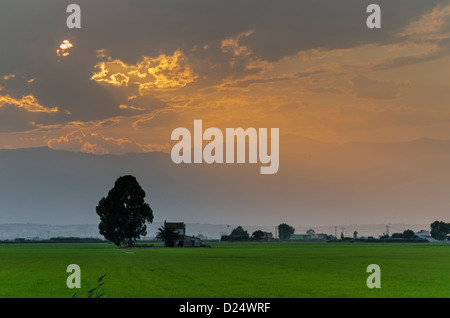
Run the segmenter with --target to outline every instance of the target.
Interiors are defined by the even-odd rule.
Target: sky
[[[203,120],[203,128],[279,128],[280,140],[286,155],[293,154],[300,141],[312,140],[315,146],[359,142],[390,144],[426,139],[450,140],[450,80],[450,4],[443,0],[376,0],[381,9],[381,29],[369,29],[366,24],[368,5],[375,1],[332,0],[238,0],[217,1],[207,0],[116,0],[76,1],[81,10],[81,28],[69,29],[65,23],[70,14],[65,11],[73,1],[35,0],[2,0],[0,4],[0,149],[45,147],[97,155],[153,152],[158,151],[169,153],[174,144],[170,133],[179,126],[193,130],[194,120]],[[314,181],[320,189],[326,168],[333,166],[333,158],[327,157],[326,163],[314,164],[323,174]],[[280,167],[290,159],[289,169],[294,169],[296,156],[280,159]],[[448,202],[440,201],[441,209]],[[378,191],[373,188],[366,196]]]
[[[448,76],[450,44],[450,5],[445,1],[380,1],[382,29],[369,29],[366,25],[368,1],[137,1],[78,1],[81,11],[81,29],[69,29],[66,25],[68,1],[5,1],[0,4],[1,38],[0,65],[0,148],[19,148],[40,146],[99,154],[156,151],[169,151],[171,146],[170,133],[177,127],[192,128],[194,119],[202,119],[204,127],[278,127],[281,135],[299,135],[322,141],[342,143],[352,141],[395,142],[426,138],[449,139],[450,135],[448,100],[450,96]],[[65,39],[72,45],[65,56],[56,52]]]

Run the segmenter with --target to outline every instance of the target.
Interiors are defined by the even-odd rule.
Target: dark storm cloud
[[[113,34],[125,35],[132,28],[131,34],[146,39],[138,45],[143,48],[155,45],[162,49],[174,50],[182,45],[190,47],[196,44],[211,43],[218,43],[222,40],[248,30],[256,31],[250,37],[243,39],[243,44],[248,45],[250,49],[266,60],[273,61],[302,50],[319,47],[326,48],[343,48],[367,42],[383,42],[395,41],[394,34],[421,14],[433,8],[437,4],[446,2],[442,0],[423,1],[419,0],[382,0],[376,2],[382,7],[382,20],[383,32],[375,32],[366,28],[366,8],[372,1],[341,0],[337,1],[311,0],[282,0],[278,1],[268,0],[214,1],[207,0],[141,1],[110,1],[109,9],[105,9],[105,16],[109,15],[114,24],[95,19],[95,27],[105,29],[110,27]],[[133,38],[129,37],[127,44],[132,44]],[[121,47],[126,50],[126,45]]]

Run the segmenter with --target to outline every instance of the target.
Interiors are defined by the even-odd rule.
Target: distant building
[[[422,230],[414,234],[420,238],[428,240],[430,242],[446,242],[446,243],[450,242],[450,234],[447,234],[446,239],[444,240],[437,240],[432,237],[430,233],[430,231]]]
[[[263,231],[264,235],[262,239],[262,241],[268,242],[272,242],[275,241],[275,240],[272,233],[270,232],[264,232]]]
[[[205,240],[208,238],[202,234],[197,234],[197,237],[201,240]]]
[[[292,234],[289,239],[289,240],[296,241],[313,241],[326,240],[327,236],[326,234],[319,234],[313,233],[315,234]]]
[[[429,241],[430,242],[436,242],[436,240],[431,236],[430,231],[422,230],[420,231],[415,233],[415,235],[422,239],[425,239]]]
[[[179,222],[168,222],[164,221],[164,227],[167,229],[171,229],[176,233],[178,234],[178,237],[167,242],[165,242],[165,246],[172,247],[200,247],[201,243],[201,242],[200,238],[195,237],[186,235],[186,227],[185,223]]]

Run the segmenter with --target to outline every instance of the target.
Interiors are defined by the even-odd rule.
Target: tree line
[[[153,219],[153,212],[149,205],[145,201],[145,193],[134,176],[127,175],[118,178],[106,197],[102,198],[96,208],[96,212],[100,218],[99,231],[105,238],[117,245],[125,244],[129,246],[133,245],[137,239],[147,234],[147,230],[146,223],[152,223]],[[222,235],[221,241],[269,241],[274,240],[273,234],[260,230],[254,231],[251,235],[242,226],[238,226],[228,235]],[[430,236],[437,240],[445,240],[450,232],[450,223],[446,223],[442,221],[436,221],[431,224]],[[288,240],[295,231],[295,228],[285,223],[282,223],[277,226],[278,237],[280,241]],[[408,229],[400,233],[394,233],[391,237],[384,235],[379,239],[387,239],[420,240],[412,230]],[[159,228],[157,239],[167,241],[167,237],[172,237],[174,235],[169,229]],[[353,239],[357,239],[357,232],[355,231]],[[327,235],[327,239],[338,239]],[[344,240],[343,233],[340,240]]]
[[[229,235],[221,235],[221,241],[273,241],[275,236],[270,232],[265,232],[261,230],[256,230],[250,235],[247,230],[243,229],[243,226],[238,226],[234,229],[233,229]],[[281,223],[277,228],[280,240],[285,240],[289,239],[291,235],[295,232],[294,228],[285,223]]]
[[[254,232],[250,235],[242,226],[238,226],[237,228],[233,229],[229,235],[221,235],[221,241],[261,241],[266,239],[268,233],[258,230]],[[394,233],[390,236],[385,234],[378,239],[369,236],[369,240],[374,241],[381,241],[386,242],[390,241],[394,242],[405,241],[413,241],[418,242],[427,241],[426,239],[420,238],[412,229],[407,229],[402,232]],[[449,233],[450,235],[450,223],[446,223],[442,221],[436,221],[430,224],[431,229],[430,234],[432,238],[439,241],[446,240]],[[289,240],[291,236],[295,232],[295,228],[285,223],[281,223],[277,228],[279,240]],[[341,234],[341,240],[358,240],[363,241],[363,238],[357,238],[358,232],[354,231],[353,238],[344,237],[342,232]],[[337,238],[332,236],[327,236],[327,240],[337,240]],[[308,230],[307,234],[313,233],[313,230]],[[272,232],[268,234],[272,237]]]
[[[450,234],[450,223],[446,223],[442,221],[434,221],[430,226],[431,231],[430,232],[430,236],[434,239],[440,241],[445,240],[447,239],[447,235]],[[393,239],[401,239],[416,240],[420,238],[412,231],[413,230],[408,229],[400,233],[393,233],[391,237]],[[386,234],[384,238],[389,238]]]

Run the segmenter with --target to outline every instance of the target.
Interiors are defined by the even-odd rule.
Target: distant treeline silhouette
[[[107,242],[107,241],[101,238],[91,237],[52,237],[49,239],[40,239],[32,238],[34,239],[20,238],[21,237],[10,240],[11,239],[1,240],[0,242],[3,243],[92,243]]]

